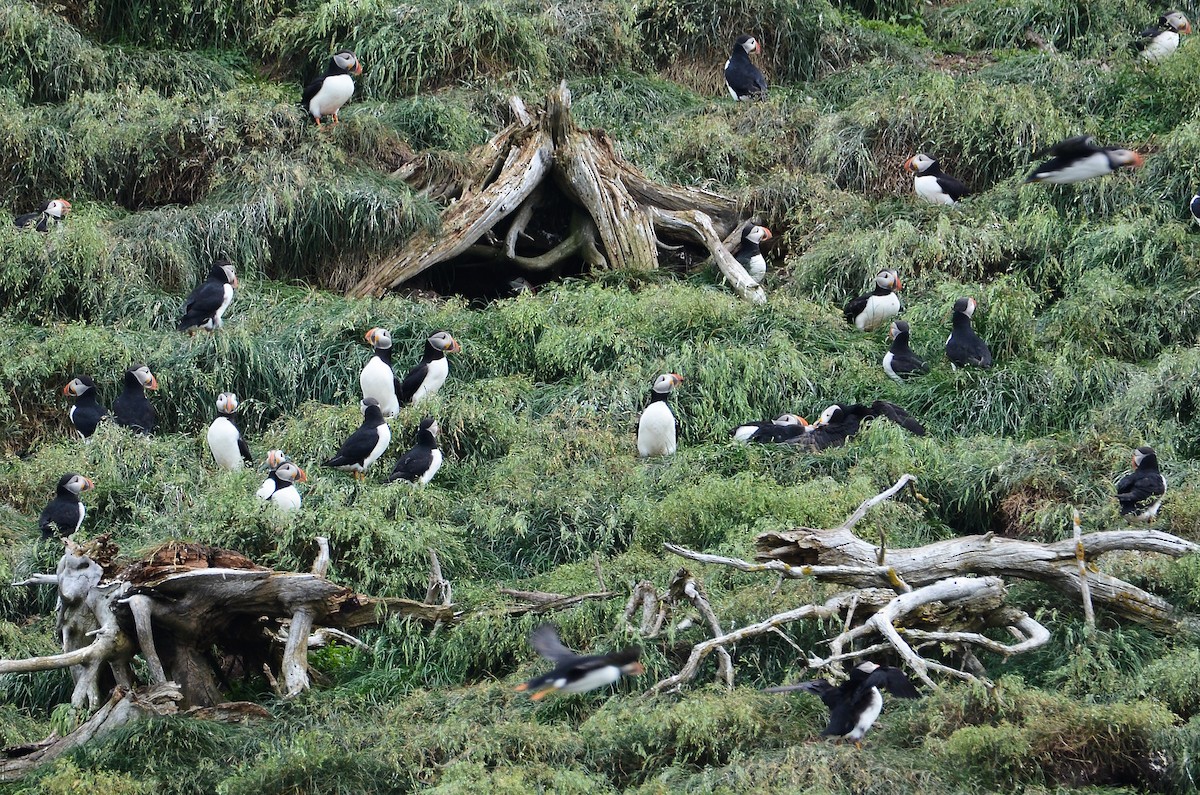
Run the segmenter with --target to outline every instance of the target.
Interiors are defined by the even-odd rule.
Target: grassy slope
[[[0,9],[0,206],[22,213],[53,193],[68,196],[77,208],[67,225],[42,238],[0,226],[0,420],[5,457],[0,460],[0,579],[52,566],[54,550],[33,542],[32,523],[60,473],[74,468],[94,478],[86,535],[109,531],[129,554],[176,536],[236,548],[279,568],[305,567],[317,532],[333,538],[335,579],[376,595],[423,595],[427,547],[436,547],[463,606],[498,605],[497,584],[576,593],[595,588],[594,559],[610,584],[665,583],[678,565],[658,552],[662,540],[744,556],[759,529],[834,523],[905,470],[916,473],[931,505],[888,503],[861,526],[904,545],[985,529],[1046,540],[1064,535],[1071,506],[1082,508],[1088,528],[1115,524],[1110,482],[1138,443],[1156,445],[1172,485],[1163,527],[1200,539],[1195,286],[1200,271],[1184,206],[1200,174],[1195,42],[1155,69],[1135,64],[1123,45],[1154,14],[1134,1],[979,0],[928,7],[905,3],[750,2],[735,16],[708,0],[539,4],[509,0],[451,3],[224,2],[205,7],[166,1],[45,7],[20,1]],[[306,698],[270,705],[278,720],[249,730],[178,721],[143,726],[56,764],[16,791],[75,792],[572,792],[971,792],[1068,787],[1189,791],[1200,746],[1200,659],[1191,643],[1112,624],[1085,638],[1074,606],[1039,588],[1015,586],[1011,598],[1053,627],[1053,646],[1018,661],[985,660],[1004,681],[996,699],[955,685],[918,703],[891,703],[866,752],[807,743],[823,724],[813,699],[764,697],[754,689],[800,674],[794,651],[776,638],[738,648],[739,690],[730,695],[699,686],[682,696],[643,701],[636,686],[536,706],[510,692],[512,683],[540,667],[523,640],[533,622],[485,614],[435,638],[399,622],[367,635],[375,655],[337,650],[313,654],[328,682]],[[657,177],[734,191],[780,235],[765,307],[741,305],[706,272],[690,278],[614,273],[474,310],[459,302],[345,301],[331,292],[436,216],[437,208],[386,177],[409,153],[435,149],[450,163],[488,135],[513,87],[532,100],[561,75],[570,77],[582,121],[609,129],[630,158]],[[438,327],[464,341],[447,387],[430,408],[446,428],[447,465],[429,489],[372,486],[347,510],[348,478],[315,468],[354,423],[363,330],[385,324],[406,353]],[[899,402],[929,423],[926,439],[875,426],[846,448],[816,455],[728,445],[725,434],[737,421],[879,397]],[[243,397],[242,423],[256,453],[281,445],[311,471],[303,514],[288,520],[260,511],[256,474],[213,472],[201,438],[216,393],[230,388]],[[93,373],[111,401],[116,376],[130,360],[148,361],[160,376],[163,431],[147,444],[107,428],[88,446],[71,440],[59,389],[72,372]],[[849,331],[837,309],[885,263],[901,270],[915,347],[936,363],[931,376],[900,388],[879,370],[885,339]],[[1082,130],[1152,152],[1144,171],[1062,190],[1019,185],[1032,149]],[[292,105],[300,78],[315,71],[332,41],[356,49],[368,68],[341,127],[318,135]],[[219,253],[236,261],[244,284],[222,335],[185,337],[171,330],[183,295]],[[683,426],[682,451],[668,462],[636,461],[631,433],[653,374],[667,369],[688,375],[675,404]],[[821,595],[812,585],[700,571],[723,619],[737,625]],[[5,744],[44,736],[67,677],[41,674],[0,681]],[[774,87],[769,102],[736,106],[719,98],[725,43],[743,29],[760,33]],[[52,599],[45,593],[0,590],[0,653],[10,657],[52,649]],[[989,373],[951,372],[939,357],[952,299],[969,291],[981,302],[976,326],[998,356]],[[917,150],[930,151],[977,192],[962,208],[916,206],[898,163]],[[1193,610],[1200,606],[1200,564],[1124,559],[1120,571]],[[615,601],[558,615],[569,644],[607,646],[628,642]],[[697,628],[647,645],[648,681],[674,671]],[[1021,50],[1029,23],[1060,55]],[[807,625],[792,636],[813,649],[827,632]],[[245,695],[271,702],[261,682],[246,682]]]

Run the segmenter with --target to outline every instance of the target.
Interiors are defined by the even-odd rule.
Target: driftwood
[[[416,161],[395,174],[431,197],[448,201],[438,231],[416,233],[399,252],[384,259],[348,292],[355,297],[378,295],[439,264],[459,260],[503,263],[531,272],[544,271],[569,260],[582,261],[592,268],[647,270],[656,268],[664,239],[699,246],[713,259],[739,296],[754,302],[765,301],[765,293],[736,260],[724,239],[740,242],[741,217],[735,200],[698,188],[658,184],[622,158],[611,140],[601,131],[579,129],[571,114],[571,93],[564,82],[548,95],[543,110],[531,115],[518,97],[509,100],[515,120],[473,154],[461,169],[439,169],[428,160]],[[521,254],[519,248],[534,223],[553,218],[565,218],[564,228],[541,230],[547,242],[538,253]]]

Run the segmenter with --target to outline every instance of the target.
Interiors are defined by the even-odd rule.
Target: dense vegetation
[[[811,742],[824,723],[816,698],[764,696],[756,689],[800,676],[804,664],[781,638],[758,639],[737,648],[738,690],[701,687],[647,701],[641,687],[674,671],[702,628],[673,631],[646,646],[646,678],[609,691],[534,705],[511,686],[542,666],[524,642],[536,619],[505,617],[498,585],[577,594],[596,589],[594,563],[619,590],[648,577],[663,587],[679,563],[661,553],[663,540],[745,557],[758,530],[832,524],[907,470],[931,503],[890,502],[859,526],[867,538],[885,527],[894,546],[985,530],[1046,541],[1067,535],[1073,505],[1091,530],[1118,525],[1111,482],[1139,443],[1155,445],[1171,485],[1160,526],[1200,541],[1200,311],[1195,297],[1200,270],[1186,204],[1200,178],[1200,45],[1190,41],[1161,66],[1139,64],[1127,43],[1164,9],[1134,0],[969,0],[928,5],[907,0],[751,0],[735,9],[714,0],[426,0],[411,4],[323,0],[70,2],[58,5],[12,0],[0,9],[0,205],[15,216],[58,194],[75,204],[68,221],[44,236],[0,224],[0,539],[0,581],[53,567],[57,545],[37,542],[34,519],[65,470],[94,478],[83,537],[108,532],[129,556],[172,537],[231,547],[276,568],[306,568],[318,533],[333,540],[333,579],[370,594],[421,598],[433,546],[471,619],[433,635],[416,623],[392,622],[365,635],[374,654],[338,648],[313,654],[322,685],[293,703],[275,700],[262,680],[236,683],[240,695],[267,703],[276,719],[248,728],[186,720],[146,723],[61,760],[6,791],[59,793],[784,792],[1194,791],[1200,766],[1200,658],[1192,638],[1160,637],[1102,615],[1100,630],[1085,633],[1077,605],[1029,584],[1009,596],[1053,629],[1053,644],[1021,659],[984,659],[1001,684],[992,694],[953,684],[919,701],[890,703],[863,751]],[[742,304],[708,271],[594,274],[489,304],[417,294],[347,302],[336,293],[418,229],[436,226],[438,207],[389,175],[416,153],[455,163],[503,123],[509,93],[533,102],[565,75],[581,122],[609,130],[627,157],[658,179],[711,186],[737,196],[776,232],[766,306]],[[350,478],[316,466],[358,421],[358,371],[368,354],[361,334],[375,324],[392,329],[399,363],[414,358],[428,333],[447,328],[464,344],[445,389],[429,406],[444,428],[448,464],[427,489],[369,484],[349,508]],[[926,421],[924,439],[880,423],[844,448],[820,453],[729,444],[736,422],[882,396]],[[252,495],[262,473],[215,471],[201,435],[223,390],[242,397],[241,423],[256,454],[280,446],[310,471],[303,512],[291,519],[264,510]],[[160,432],[147,441],[106,426],[86,445],[71,434],[60,389],[73,373],[93,374],[107,403],[130,361],[147,361],[160,378]],[[880,369],[885,335],[854,333],[839,311],[885,264],[900,270],[915,349],[935,363],[929,377],[897,386]],[[1034,149],[1082,131],[1147,152],[1145,169],[1068,188],[1021,185]],[[65,672],[0,680],[0,740],[9,745],[46,736],[69,689]],[[739,626],[825,592],[815,585],[699,570],[722,621]],[[367,68],[339,126],[317,132],[293,103],[334,47],[353,48]],[[183,297],[218,255],[234,261],[243,285],[221,333],[187,336],[173,330]],[[632,430],[654,374],[686,374],[674,404],[683,428],[680,453],[666,461],[637,461]],[[55,649],[51,594],[0,588],[0,655],[11,658]],[[941,355],[952,300],[967,293],[980,301],[975,325],[997,356],[992,371],[951,371]],[[733,104],[718,71],[734,35],[757,33],[773,88],[766,102]],[[1200,562],[1128,557],[1110,565],[1185,608],[1200,611]],[[899,164],[916,151],[928,151],[976,191],[960,208],[917,205]],[[634,642],[615,599],[557,614],[569,646],[598,649]],[[422,411],[406,409],[394,426],[406,442]],[[805,649],[827,635],[809,625],[791,635]],[[1026,29],[1055,50],[1033,49]]]

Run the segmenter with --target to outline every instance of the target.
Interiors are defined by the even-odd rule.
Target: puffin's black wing
[[[324,462],[325,466],[337,467],[363,463],[374,449],[379,442],[378,431],[375,426],[364,425],[355,430],[339,449],[335,456]]]
[[[309,111],[309,104],[320,90],[323,84],[325,77],[324,73],[310,82],[303,88],[301,102],[301,106],[307,114]]]
[[[727,85],[736,93],[739,98],[750,96],[763,96],[769,88],[764,75],[749,59],[745,52],[735,52],[726,65],[724,75]]]
[[[245,439],[239,436],[238,443],[239,452],[246,463],[252,465],[255,463],[251,452]]]
[[[895,696],[905,698],[919,698],[920,694],[901,668],[889,666],[880,666],[868,676],[860,686],[864,691],[872,687],[876,687],[890,691]]]
[[[183,330],[200,325],[213,316],[220,307],[225,297],[224,284],[213,281],[205,281],[194,289],[189,295],[184,304],[184,314],[179,323],[179,329]]]
[[[545,624],[536,628],[531,634],[529,640],[531,646],[539,655],[560,665],[569,664],[573,665],[592,658],[582,657],[563,645],[558,635],[557,628],[552,624]]]
[[[1087,156],[1102,150],[1096,144],[1092,135],[1084,134],[1063,140],[1034,153],[1033,157],[1042,157],[1050,154],[1069,159],[1075,159]]]
[[[1166,31],[1162,28],[1157,26],[1150,26],[1139,33],[1138,37],[1133,43],[1134,47],[1139,50],[1143,49],[1147,46],[1159,35]]]
[[[44,508],[39,517],[38,524],[44,538],[48,538],[57,535],[68,535],[74,532],[79,519],[79,504],[58,499],[54,499]]]
[[[403,379],[396,387],[397,396],[400,402],[405,403],[411,402],[416,392],[426,378],[428,371],[428,365],[425,363],[421,363],[408,372]]]
[[[429,462],[427,452],[424,448],[416,447],[402,454],[396,461],[392,471],[386,481],[393,482],[397,480],[416,482],[429,467]]]
[[[39,231],[46,231],[44,220],[41,224],[38,219],[42,219],[43,213],[39,212],[34,212],[16,216],[14,220],[15,226],[19,228],[27,228],[36,224]]]
[[[1162,475],[1157,472],[1146,472],[1135,470],[1121,479],[1117,485],[1117,499],[1121,502],[1123,514],[1136,509],[1139,504],[1165,493]]]
[[[925,427],[901,407],[896,404],[883,400],[876,400],[871,406],[871,413],[875,416],[883,416],[912,433],[919,436],[924,436],[926,432]]]
[[[780,425],[772,423],[760,428],[749,437],[749,441],[761,443],[786,443],[794,441],[800,436],[806,433],[806,427],[799,425]]]
[[[856,317],[866,309],[869,299],[874,294],[870,293],[858,297],[849,302],[844,309],[844,315],[846,320],[851,323],[854,323]]]
[[[967,195],[969,191],[965,184],[953,177],[943,173],[936,176],[937,183],[943,192],[951,197],[954,201],[958,201]]]

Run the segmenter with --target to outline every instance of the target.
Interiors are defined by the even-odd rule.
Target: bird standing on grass
[[[1181,36],[1192,33],[1190,22],[1183,13],[1176,11],[1168,11],[1160,17],[1156,26],[1151,26],[1140,33],[1136,45],[1140,51],[1140,56],[1148,62],[1156,63],[1173,54],[1179,46]]]
[[[903,165],[904,169],[914,174],[913,184],[915,194],[920,198],[931,203],[949,205],[957,202],[968,194],[968,190],[962,182],[942,171],[937,160],[925,154],[917,154],[907,160]]]
[[[385,417],[394,417],[399,411],[399,403],[397,395],[398,382],[392,368],[392,336],[386,328],[376,327],[367,331],[364,338],[375,348],[373,354],[361,371],[360,384],[364,399],[373,398],[377,400]]]
[[[1167,485],[1165,478],[1160,472],[1156,453],[1152,447],[1143,446],[1136,449],[1132,457],[1133,471],[1121,478],[1116,487],[1116,496],[1120,505],[1120,513],[1131,522],[1151,523],[1157,515]]]
[[[1084,180],[1109,174],[1122,167],[1140,167],[1144,161],[1138,152],[1118,147],[1099,147],[1091,135],[1081,135],[1067,139],[1035,153],[1033,157],[1042,157],[1048,154],[1055,156],[1035,169],[1026,177],[1026,182],[1040,182],[1059,185],[1076,183]]]
[[[425,348],[421,359],[417,366],[410,370],[396,389],[398,399],[405,404],[414,404],[437,393],[448,378],[448,366],[447,353],[458,353],[462,346],[447,331],[439,331],[427,339]]]
[[[973,297],[964,297],[956,300],[953,306],[952,330],[945,347],[947,357],[954,367],[971,365],[986,368],[992,366],[992,356],[987,345],[974,331],[971,319],[977,305]]]
[[[63,395],[76,397],[75,402],[68,411],[69,418],[76,430],[83,439],[93,435],[99,423],[109,412],[99,401],[98,392],[94,381],[90,376],[82,375],[74,378],[64,386]]]
[[[736,259],[755,282],[760,282],[765,276],[767,265],[761,252],[760,243],[773,237],[771,231],[766,226],[748,224],[742,229],[741,244],[737,254]]]
[[[355,54],[347,50],[343,50],[332,56],[325,72],[320,76],[305,86],[302,93],[301,105],[320,128],[322,116],[332,116],[334,125],[339,122],[338,112],[354,93],[355,87],[353,76],[362,75],[362,65]]]
[[[216,464],[224,469],[237,470],[243,468],[243,463],[252,464],[253,460],[248,446],[239,429],[232,419],[240,404],[235,393],[221,393],[218,397],[216,403],[218,414],[209,427],[205,437]]]
[[[672,390],[683,382],[683,376],[673,373],[667,373],[657,377],[653,384],[649,403],[640,416],[638,426],[637,443],[639,457],[671,455],[676,451],[678,423],[667,402]]]
[[[44,539],[56,535],[69,536],[78,531],[86,515],[86,509],[80,498],[81,493],[94,488],[94,482],[78,473],[68,472],[61,477],[57,483],[55,497],[48,503],[39,516],[38,525]]]
[[[388,478],[388,482],[403,480],[422,485],[427,484],[436,474],[443,464],[443,455],[438,446],[437,438],[440,432],[440,426],[434,418],[426,417],[420,422],[417,432],[415,445],[398,458]]]
[[[844,310],[845,319],[861,331],[873,331],[900,312],[901,304],[897,292],[902,289],[902,284],[897,272],[889,269],[880,270],[875,279],[875,289],[870,293],[857,297],[847,304]]]
[[[158,390],[158,380],[147,365],[133,364],[125,371],[123,391],[114,401],[112,407],[114,418],[118,424],[132,429],[138,433],[148,435],[154,432],[157,418],[156,411],[145,395],[145,389]]]
[[[36,212],[19,215],[14,219],[15,226],[22,229],[32,228],[39,232],[47,232],[51,224],[61,221],[71,212],[71,203],[65,199],[57,198],[47,202]]]
[[[361,405],[363,416],[362,423],[345,441],[334,456],[324,462],[323,466],[331,467],[352,472],[357,480],[363,480],[365,471],[383,454],[390,442],[391,434],[382,414],[378,401],[373,398],[366,398]]]
[[[533,678],[517,686],[517,692],[530,692],[532,700],[539,700],[553,692],[582,693],[615,683],[624,675],[642,674],[645,670],[639,661],[641,649],[635,646],[605,655],[582,656],[564,646],[560,640],[556,627],[552,624],[544,624],[530,634],[530,644],[539,655],[553,662],[555,667],[547,673]]]
[[[892,344],[882,360],[882,367],[886,374],[895,381],[903,382],[905,378],[922,375],[928,372],[929,368],[928,364],[913,353],[909,345],[910,327],[906,321],[896,320],[890,325],[889,336],[892,340]]]
[[[288,461],[281,461],[271,472],[258,491],[257,496],[285,511],[294,511],[299,509],[302,503],[301,496],[295,484],[299,482],[307,482],[307,476],[303,469]]]
[[[177,327],[182,331],[195,328],[211,331],[223,325],[223,316],[233,299],[235,289],[239,283],[233,266],[228,260],[218,259],[213,264],[205,280],[190,293],[183,306],[183,315]]]
[[[761,46],[754,36],[741,35],[735,41],[731,55],[724,65],[724,79],[731,96],[736,100],[765,99],[768,91],[767,81],[761,70],[750,61],[749,53],[762,53]]]

